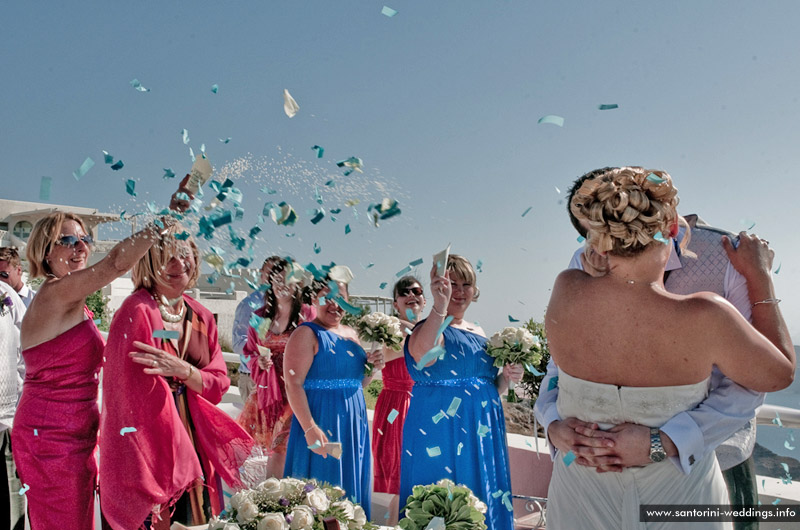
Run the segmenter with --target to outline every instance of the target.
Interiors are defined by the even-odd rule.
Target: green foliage
[[[531,397],[531,407],[538,396],[542,380],[543,380],[547,365],[550,359],[549,347],[547,341],[544,324],[536,321],[531,318],[524,325],[531,333],[538,337],[542,346],[542,357],[540,362],[533,367],[543,375],[536,375],[528,370],[525,370],[522,381],[516,386],[524,393]]]
[[[364,394],[367,408],[374,410],[377,399],[383,387],[382,381],[376,379],[371,382],[364,390]]]
[[[98,328],[102,331],[108,331],[110,323],[110,316],[107,305],[108,303],[108,297],[103,297],[101,290],[98,290],[87,297],[86,304],[90,311],[94,312],[94,320],[101,319]]]
[[[424,530],[434,517],[442,517],[447,530],[486,530],[484,513],[487,507],[477,499],[468,488],[462,485],[456,485],[448,479],[444,479],[435,484],[414,487],[405,507],[402,511],[406,516],[397,524],[403,530]]]
[[[357,305],[360,309],[360,313],[357,315],[351,314],[345,311],[341,320],[341,323],[354,328],[357,329],[358,322],[360,318],[370,313],[367,307]]]

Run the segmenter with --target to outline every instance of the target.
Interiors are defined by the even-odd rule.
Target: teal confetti
[[[345,227],[345,235],[349,234],[351,231],[350,225],[348,224],[346,224]]]
[[[34,436],[38,436],[38,429],[34,429]]]
[[[412,268],[410,265],[404,268],[396,273],[395,275],[398,279],[399,278],[411,272]]]
[[[182,140],[185,145],[189,143],[190,141],[189,135],[187,129],[182,129],[182,133],[181,131],[182,136]]]
[[[152,333],[153,338],[164,339],[162,340],[175,339],[180,339],[180,331],[165,330],[161,330],[154,330]]]
[[[782,264],[783,263],[781,263],[774,272],[775,275],[776,273],[776,275],[780,272]]]
[[[492,498],[498,498],[503,495],[503,491],[501,490],[496,490],[498,491],[494,492],[491,494]]]
[[[315,241],[313,248],[315,254],[319,254],[321,252],[321,248]]]
[[[102,321],[102,319],[94,319],[93,321],[95,325],[100,325]]]
[[[407,308],[405,312],[407,318],[410,322],[414,322],[416,320],[416,316],[413,311],[409,308]]]
[[[453,417],[455,416],[458,409],[462,401],[461,398],[455,397],[454,397],[451,402],[446,412],[448,416]]]
[[[530,206],[522,213],[521,217],[525,217],[532,209],[532,206]]]
[[[483,264],[483,260],[482,259],[478,259],[476,264],[475,267],[477,272],[481,273],[483,272],[482,268]]]
[[[316,440],[314,444],[306,446],[308,447],[308,449],[312,450],[321,447],[322,445],[320,440]]]
[[[314,145],[311,150],[315,150],[317,154],[317,158],[323,158],[324,149],[323,147],[318,145]],[[328,181],[331,182],[333,181]]]
[[[651,173],[646,176],[646,180],[658,184],[662,184],[660,183],[666,182],[666,179],[662,178],[657,175],[653,173]]]
[[[374,263],[370,262],[369,264],[365,265],[362,264],[362,267],[366,270],[374,266]]]
[[[217,95],[219,88],[218,84],[213,84],[211,87],[211,92]]]
[[[524,364],[526,370],[527,370],[534,375],[538,377],[542,376],[545,374],[544,373],[536,369],[533,365],[529,364]]]
[[[619,108],[618,104],[600,104],[598,107],[599,110],[610,110]]]
[[[51,186],[52,182],[52,178],[47,176],[41,176],[40,186],[39,199],[45,201],[50,200]]]
[[[217,215],[212,216],[211,221],[212,225],[217,228],[224,225],[232,222],[232,215],[230,211],[226,210],[220,214],[215,214]]]
[[[349,313],[353,315],[359,315],[361,312],[361,308],[355,306],[350,304],[346,301],[340,296],[338,296],[333,299],[340,307]]]
[[[489,432],[490,430],[488,426],[478,422],[478,427],[477,432],[478,436],[482,438],[486,436]]]
[[[194,162],[196,161],[196,157],[192,148],[190,146],[189,151],[190,157],[193,163]]]
[[[187,240],[190,235],[190,233],[186,231],[181,232],[174,235],[175,239],[183,241]]]
[[[444,330],[448,327],[453,320],[455,318],[451,315],[448,315],[443,321],[441,325],[439,327],[437,332],[436,339],[434,339],[438,341],[439,337],[443,334]]]
[[[586,241],[586,238],[583,236],[578,236],[576,240],[577,240],[577,242],[582,244],[582,243]]]
[[[138,79],[135,78],[129,82],[130,85],[138,91],[143,92],[148,92],[151,90],[142,86]]]
[[[505,492],[502,497],[502,501],[504,505],[509,512],[513,512],[513,506],[510,500],[510,492]]]
[[[331,208],[330,213],[335,215],[340,213],[341,211],[341,209],[337,208],[336,209],[332,209]]]
[[[318,224],[325,216],[325,209],[323,208],[318,208],[314,210],[313,209],[314,215],[310,220],[313,224]]]
[[[787,449],[792,451],[795,450],[795,447],[791,445],[789,440],[786,440],[784,443],[784,447]]]
[[[411,267],[415,267],[420,265],[423,263],[423,259],[421,258],[419,258],[408,263]]]
[[[170,168],[163,168],[164,172],[163,179],[168,179],[173,178],[176,176],[172,169]]]
[[[387,416],[387,420],[391,425],[399,415],[399,413],[396,409],[392,409]]]
[[[481,407],[484,408],[488,405],[488,401],[481,401]]]
[[[335,187],[336,183],[333,179],[332,179],[325,182],[325,186],[331,187]],[[336,213],[338,213],[337,211]]]
[[[660,242],[664,244],[669,244],[669,239],[668,239],[663,236],[661,231],[658,231],[653,237],[655,240]]]
[[[91,157],[87,157],[84,161],[79,168],[72,173],[76,181],[78,181],[96,164]]]
[[[425,366],[440,355],[442,355],[447,351],[441,346],[436,344],[432,349],[425,353],[421,359],[415,365],[416,370],[422,370]]]
[[[780,503],[781,499],[780,498],[776,498],[772,503],[772,505],[776,505]]]
[[[391,18],[398,14],[398,11],[387,6],[383,6],[381,12],[385,17]]]
[[[379,286],[379,287],[381,290],[385,289],[388,284],[387,282],[382,282]]]
[[[745,230],[750,230],[754,228],[756,224],[756,222],[748,219],[741,219],[740,222],[741,225],[746,227]]]
[[[134,180],[130,179],[129,178],[126,182],[126,192],[130,195],[134,197],[136,197],[135,187],[136,183]]]
[[[576,458],[576,456],[574,452],[570,451],[564,455],[563,458],[564,465],[568,467],[573,463]]]
[[[548,391],[558,388],[558,376],[554,376],[556,377],[551,378],[548,385]]]
[[[429,447],[431,448],[426,447],[426,451],[429,457],[433,458],[441,455],[441,450],[439,446],[435,446],[433,447]]]
[[[434,424],[438,424],[438,422],[447,417],[446,413],[440,410],[437,414],[432,417]]]
[[[512,323],[520,322],[519,321],[519,319],[516,319],[510,315],[508,315],[508,321]]]
[[[219,138],[219,141],[224,144],[228,144],[233,139],[230,137],[224,138],[226,139]]]
[[[120,435],[123,436],[127,433],[132,433],[137,431],[138,430],[134,427],[123,427],[120,431]]]
[[[30,486],[26,484],[24,484],[22,488],[18,492],[20,496],[25,495],[25,494],[30,488]]]
[[[107,151],[103,150],[104,159],[104,163],[107,164],[112,164],[113,162],[113,156],[108,153]]]
[[[272,195],[277,193],[277,190],[271,189],[267,187],[262,187],[261,190],[264,194],[265,193],[269,195]]]
[[[465,445],[461,442],[460,441],[457,447],[457,455],[460,456],[464,446]]]
[[[551,124],[556,125],[563,128],[564,122],[564,118],[556,115],[545,115],[538,120],[537,124]]]
[[[117,162],[112,165],[111,164],[111,169],[117,171],[123,168],[124,166],[124,164],[122,160],[118,160]]]

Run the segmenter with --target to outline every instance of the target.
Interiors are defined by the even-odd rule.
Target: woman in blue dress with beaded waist
[[[495,530],[513,530],[510,494],[511,489],[504,416],[499,395],[507,389],[509,380],[517,382],[522,378],[522,366],[507,365],[500,376],[485,351],[486,338],[482,328],[463,319],[466,309],[478,298],[479,292],[475,284],[476,274],[469,261],[459,255],[449,255],[445,276],[436,276],[436,266],[431,272],[431,287],[434,303],[429,317],[416,326],[406,343],[406,363],[415,384],[403,433],[403,452],[401,466],[400,500],[404,503],[415,485],[425,485],[447,478],[469,487],[480,500],[487,504],[486,525]],[[415,366],[436,346],[444,346],[444,355],[434,359],[419,371]],[[439,330],[448,318],[450,322],[440,334]]]
[[[312,478],[342,487],[346,492],[346,497],[355,499],[363,508],[368,519],[370,506],[370,447],[366,409],[362,387],[370,382],[372,377],[364,377],[365,363],[372,362],[377,370],[383,367],[382,352],[378,351],[369,358],[359,344],[356,331],[340,322],[344,312],[335,299],[338,295],[346,302],[348,295],[347,286],[344,282],[331,283],[327,277],[324,282],[315,282],[314,290],[317,294],[314,302],[318,315],[313,322],[303,323],[291,335],[284,352],[284,375],[287,397],[294,414],[288,443],[284,477]],[[328,458],[333,442],[341,444],[341,458]],[[331,293],[330,284],[336,285],[337,295]],[[323,305],[319,301],[324,297],[329,297]]]

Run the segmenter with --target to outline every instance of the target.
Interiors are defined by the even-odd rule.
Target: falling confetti
[[[123,436],[127,433],[132,433],[137,431],[138,430],[134,427],[123,427],[120,431],[120,435]]]
[[[289,118],[293,118],[299,110],[299,106],[289,92],[288,89],[284,89],[283,95],[284,97],[284,111]]]
[[[381,13],[385,16],[389,18],[391,18],[398,14],[398,11],[387,6],[383,6]]]
[[[323,147],[318,145],[314,145],[311,150],[315,150],[317,153],[317,158],[321,158],[323,157],[324,149]]]
[[[130,81],[130,85],[138,91],[143,92],[148,92],[151,90],[142,86],[138,79],[134,78],[136,79],[134,79]]]
[[[161,339],[165,340],[172,339],[180,339],[180,331],[164,330],[154,330],[152,333],[153,338]]]
[[[576,458],[576,454],[572,451],[567,452],[563,457],[563,461],[565,465],[567,467],[573,463]]]
[[[508,321],[512,323],[519,322],[519,319],[516,319],[510,315],[508,315]]]
[[[118,160],[117,162],[112,165],[111,164],[111,169],[117,171],[123,168],[124,166],[124,164],[122,160]]]
[[[666,181],[666,179],[660,177],[654,173],[651,173],[646,176],[646,180],[658,184],[660,184]]]
[[[664,244],[669,244],[669,239],[665,238],[659,230],[653,237],[655,240],[660,242]]]
[[[391,425],[399,415],[399,413],[396,409],[392,409],[387,416],[387,420]]]
[[[81,165],[77,170],[73,171],[73,176],[76,180],[80,180],[95,164],[95,163],[91,157],[87,157]]]
[[[220,138],[219,140],[221,143],[228,144],[233,139],[230,137],[228,137],[224,139]]]
[[[619,108],[618,104],[600,104],[598,107],[599,110],[610,110]]]
[[[26,484],[24,484],[22,488],[18,492],[20,496],[25,495],[25,494],[30,488],[30,486]]]
[[[564,122],[564,118],[556,115],[545,115],[538,120],[537,124],[551,124],[556,125],[563,128]]]
[[[441,455],[441,451],[439,446],[435,446],[435,447],[426,448],[427,453],[429,457],[434,457],[439,456]]]
[[[218,84],[213,84],[211,87],[211,92],[217,95],[219,88]]]
[[[177,175],[173,172],[171,168],[163,168],[164,172],[163,179],[168,179],[173,178]]]
[[[126,192],[130,195],[134,197],[136,197],[135,186],[136,182],[132,179],[128,179],[126,182]]]
[[[187,129],[182,129],[182,140],[185,145],[187,145],[190,141],[189,135]]]
[[[530,206],[522,213],[521,217],[525,217],[532,209],[532,206]]]
[[[52,181],[53,178],[46,176],[41,177],[40,186],[39,199],[47,202],[50,198],[50,194]]]

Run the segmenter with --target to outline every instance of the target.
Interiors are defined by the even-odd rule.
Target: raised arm
[[[433,304],[432,309],[427,319],[415,328],[413,333],[409,338],[409,351],[415,361],[419,362],[434,346],[443,344],[443,337],[437,337],[439,328],[445,319],[452,291],[450,280],[449,271],[446,271],[444,276],[437,276],[435,263],[431,271],[431,287],[433,298]],[[426,367],[436,363],[434,359]]]

